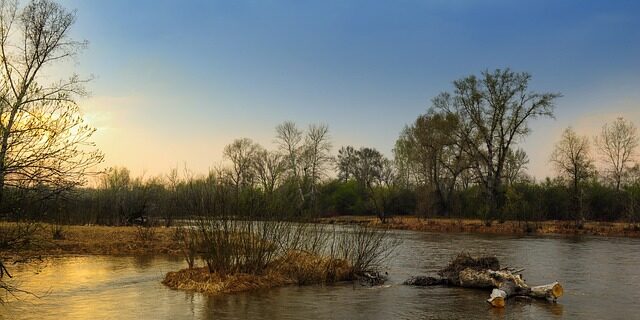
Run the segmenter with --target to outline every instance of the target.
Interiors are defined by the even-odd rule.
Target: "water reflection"
[[[638,239],[606,238],[518,237],[460,234],[434,234],[400,231],[392,233],[403,241],[396,257],[390,264],[390,288],[367,288],[351,284],[331,286],[288,287],[249,293],[213,297],[167,289],[159,283],[166,272],[184,267],[184,263],[178,259],[160,258],[147,256],[129,257],[67,257],[53,260],[37,274],[31,269],[15,270],[14,274],[21,279],[23,288],[41,294],[51,290],[50,294],[41,299],[28,298],[11,302],[0,308],[0,319],[293,319],[307,318],[356,319],[558,319],[562,318],[585,319],[625,319],[640,313],[640,291],[635,289],[640,285]],[[565,296],[557,303],[525,299],[511,300],[505,309],[490,308],[486,302],[487,291],[443,287],[417,288],[400,285],[408,276],[432,272],[447,262],[452,255],[461,250],[477,253],[496,254],[505,264],[526,268],[527,282],[536,285],[560,279],[565,287]]]

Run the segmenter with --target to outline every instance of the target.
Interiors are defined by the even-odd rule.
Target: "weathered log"
[[[489,299],[486,299],[488,303],[495,307],[504,307],[506,299],[513,296],[524,296],[541,299],[551,299],[555,301],[561,296],[563,295],[563,287],[557,282],[545,285],[533,287],[518,287],[512,281],[508,281],[493,289]]]
[[[414,276],[404,282],[403,284],[407,285],[420,286],[426,286],[445,285],[448,283],[447,279],[431,277],[429,276]]]
[[[551,284],[533,287],[529,287],[522,279],[520,275],[515,275],[508,271],[480,270],[480,271],[467,268],[460,272],[459,277],[461,287],[479,288],[494,288],[487,302],[496,307],[504,307],[506,299],[513,296],[528,296],[533,298],[550,299],[555,300],[563,294],[563,288],[557,281]]]
[[[384,274],[377,272],[364,272],[364,273],[360,275],[356,275],[356,279],[357,277],[362,285],[376,286],[384,284],[388,279],[388,274],[386,271]]]
[[[557,281],[550,284],[532,287],[529,296],[536,298],[543,298],[550,299],[554,301],[563,295],[563,287]]]
[[[557,282],[545,285],[531,287],[526,284],[521,275],[517,273],[525,269],[500,268],[498,261],[495,257],[490,257],[474,258],[466,254],[460,254],[446,267],[437,273],[443,278],[426,277],[426,276],[413,277],[404,282],[406,284],[419,286],[450,285],[468,288],[477,288],[492,289],[491,295],[487,302],[495,307],[504,307],[506,299],[516,296],[523,296],[541,299],[550,299],[554,301],[563,294],[563,287]]]

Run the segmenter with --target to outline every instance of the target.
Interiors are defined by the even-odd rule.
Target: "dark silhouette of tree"
[[[639,140],[636,128],[633,123],[622,118],[619,118],[612,123],[604,125],[600,134],[595,139],[595,143],[607,170],[609,176],[612,180],[617,191],[619,191],[623,183],[625,177],[632,166],[636,150],[639,144]]]
[[[517,73],[508,69],[502,70],[498,69],[492,72],[484,71],[479,78],[473,75],[454,81],[454,93],[443,92],[433,100],[434,110],[457,116],[461,124],[458,136],[466,153],[468,154],[478,180],[486,192],[491,206],[488,218],[501,214],[504,203],[504,170],[509,152],[518,141],[531,132],[527,121],[539,117],[553,117],[554,101],[561,95],[556,93],[539,93],[530,91],[529,84],[531,77],[528,73]]]
[[[75,14],[68,11],[57,3],[49,0],[32,0],[23,8],[19,8],[16,1],[0,1],[0,111],[0,203],[6,187],[28,188],[45,185],[50,192],[68,190],[85,182],[85,174],[89,168],[102,161],[103,155],[96,150],[90,139],[95,130],[84,123],[75,99],[85,93],[83,85],[86,81],[74,74],[66,79],[52,80],[42,75],[46,68],[73,57],[87,44],[69,38],[69,31],[75,20]]]
[[[570,181],[573,194],[575,218],[577,224],[581,225],[584,219],[583,205],[582,201],[583,197],[582,193],[581,184],[583,181],[594,174],[593,162],[591,158],[589,140],[587,136],[578,136],[570,126],[563,132],[561,140],[557,143],[551,156],[551,161],[555,166],[559,174]]]

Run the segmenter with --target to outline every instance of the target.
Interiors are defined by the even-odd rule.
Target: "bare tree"
[[[230,177],[236,188],[237,192],[244,187],[251,186],[255,177],[255,162],[260,151],[262,149],[259,145],[248,138],[235,139],[230,145],[225,146],[223,154],[225,158],[231,161],[232,165]]]
[[[459,124],[458,116],[451,113],[444,114],[431,112],[419,116],[413,124],[405,129],[395,146],[402,146],[395,150],[396,157],[406,158],[410,165],[417,174],[417,179],[418,184],[425,186],[434,191],[437,200],[436,209],[440,214],[448,215],[452,206],[452,195],[457,184],[459,176],[465,171],[469,169],[469,159],[456,135]]]
[[[263,149],[258,152],[257,160],[255,163],[257,176],[264,191],[269,195],[273,193],[275,189],[279,184],[286,169],[287,164],[281,154],[277,152],[269,151]]]
[[[51,0],[33,0],[21,9],[16,1],[0,0],[0,205],[4,205],[3,198],[5,187],[24,188],[42,187],[49,195],[68,190],[85,182],[85,174],[93,166],[102,161],[103,157],[90,139],[95,130],[84,123],[76,102],[77,97],[85,94],[83,85],[86,81],[72,73],[67,79],[53,80],[44,76],[48,67],[72,58],[85,46],[87,42],[79,42],[69,38],[69,31],[75,20],[75,15]],[[0,281],[0,289],[9,290]]]
[[[483,72],[481,78],[472,75],[454,82],[455,89],[453,93],[442,93],[433,100],[434,109],[448,113],[452,113],[460,117],[461,127],[458,137],[464,144],[464,149],[469,155],[473,165],[478,179],[488,194],[491,206],[491,214],[500,214],[504,203],[504,191],[502,186],[504,174],[504,168],[508,152],[519,140],[530,132],[527,121],[539,117],[549,117],[553,116],[554,101],[561,95],[556,93],[537,93],[529,90],[529,83],[531,76],[527,73],[515,73],[508,69],[502,70],[498,69],[492,72],[487,71]]]
[[[584,219],[582,207],[582,194],[580,186],[583,181],[593,174],[594,168],[590,153],[589,139],[585,136],[578,136],[573,129],[570,127],[565,129],[560,140],[556,145],[550,160],[555,166],[560,175],[566,177],[571,181],[571,185],[574,195],[574,203],[577,223],[581,224]]]
[[[355,170],[355,166],[357,161],[357,150],[350,146],[342,146],[338,151],[337,159],[336,163],[336,167],[338,171],[338,178],[344,182],[347,182],[352,177]]]
[[[505,176],[505,181],[508,187],[527,178],[525,171],[529,162],[528,156],[525,151],[521,149],[514,150],[516,151],[510,150],[508,151],[507,158],[505,162],[505,170],[504,168]]]
[[[90,140],[95,130],[84,123],[75,99],[85,93],[83,85],[86,81],[73,74],[69,78],[52,81],[42,75],[47,67],[74,57],[78,51],[86,46],[86,42],[79,42],[69,38],[69,31],[75,20],[75,15],[51,0],[32,0],[23,8],[19,8],[16,1],[0,1],[0,202],[5,186],[30,188],[35,185],[46,185],[53,191],[65,190],[83,183],[88,169],[103,159],[102,155]]]
[[[276,127],[276,142],[278,143],[280,151],[284,154],[287,160],[287,170],[290,176],[296,183],[301,203],[301,205],[305,203],[305,198],[302,179],[303,175],[303,169],[301,165],[301,157],[303,150],[303,132],[299,129],[297,127],[295,123],[291,121],[286,121]]]
[[[616,190],[619,190],[628,171],[632,165],[635,154],[639,141],[637,130],[633,123],[620,117],[610,124],[605,124],[602,128],[600,135],[596,136],[594,140],[601,157],[607,168],[608,173],[614,183]]]
[[[341,150],[353,150],[350,156],[349,165],[340,165],[338,169],[342,171],[338,174],[343,177],[352,177],[371,202],[379,219],[385,223],[389,213],[386,212],[391,194],[395,191],[396,183],[396,171],[393,166],[393,162],[383,156],[377,149],[364,147],[357,150],[350,146],[341,148]],[[339,154],[339,162],[344,162],[348,159],[342,158]]]
[[[305,138],[304,149],[305,169],[305,176],[308,177],[310,184],[310,198],[314,205],[316,204],[317,192],[317,184],[326,174],[328,166],[332,159],[330,153],[332,146],[329,140],[329,130],[326,124],[315,125],[310,125]]]
[[[178,187],[182,182],[181,178],[179,173],[177,165],[175,168],[170,168],[169,172],[166,176],[166,186],[169,192],[169,197],[167,200],[167,206],[164,213],[164,223],[166,227],[170,227],[173,223],[174,217],[179,213],[180,209],[179,209],[177,193]]]

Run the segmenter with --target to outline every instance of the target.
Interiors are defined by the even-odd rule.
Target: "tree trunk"
[[[546,285],[537,286],[531,287],[525,283],[518,271],[511,271],[505,267],[501,269],[496,258],[490,257],[473,258],[468,255],[462,254],[455,259],[444,269],[438,273],[443,278],[423,277],[413,277],[404,282],[403,284],[421,286],[446,285],[468,288],[493,289],[487,302],[494,307],[503,308],[507,299],[514,296],[525,296],[533,298],[555,300],[563,295],[563,288],[557,281]]]

